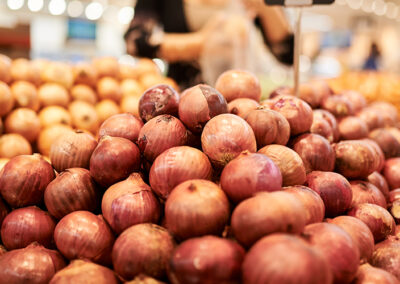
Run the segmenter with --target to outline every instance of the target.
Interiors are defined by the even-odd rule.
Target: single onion
[[[58,138],[51,147],[50,154],[50,159],[53,166],[58,172],[64,171],[66,169],[76,167],[87,168],[88,170],[89,166],[90,158],[97,145],[97,142],[92,135],[81,131],[75,131],[66,133]]]
[[[111,252],[114,241],[114,237],[112,232],[108,225],[101,215],[97,216],[90,212],[86,211],[75,211],[63,217],[58,223],[54,232],[54,239],[58,249],[65,257],[71,260],[73,259],[80,258],[88,259],[97,263],[108,265],[111,263]]]
[[[53,235],[56,224],[53,218],[46,212],[35,206],[31,206],[29,207],[21,208],[14,210],[6,216],[1,227],[1,238],[3,243],[8,250],[23,248],[27,246],[32,242],[36,242],[48,248],[53,247]]]
[[[351,207],[352,199],[352,192],[350,183],[342,175],[332,172],[313,171],[307,175],[306,185],[319,194],[324,202],[325,206],[325,214],[330,217],[337,216],[342,214]]]
[[[58,106],[49,106],[44,108],[39,112],[39,116],[38,116],[40,120],[41,126],[43,128],[56,124],[62,124],[70,126],[72,124],[71,117],[69,113],[65,108]]]
[[[4,219],[7,215],[9,213],[9,209],[7,205],[0,196],[0,229],[2,224],[2,223]],[[1,171],[1,166],[0,168],[0,173]],[[1,257],[1,253],[0,255]]]
[[[308,82],[304,83],[299,86],[299,95],[298,97],[308,103],[312,108],[316,108],[319,107],[323,100],[327,97],[333,94],[330,88],[326,82],[322,80],[316,80]],[[293,95],[293,90],[292,93]]]
[[[102,123],[107,119],[112,116],[120,113],[121,112],[119,107],[117,103],[112,100],[108,99],[103,99],[95,105],[95,109],[98,117],[99,122]]]
[[[228,103],[228,112],[239,116],[245,119],[246,119],[248,113],[252,110],[253,110],[257,109],[260,105],[258,102],[252,99],[244,98],[238,98]]]
[[[3,283],[13,283],[47,284],[49,282],[56,272],[66,266],[65,262],[61,255],[57,251],[44,248],[36,243],[33,243],[26,247],[27,248],[13,250],[6,253],[0,258],[0,278]]]
[[[378,268],[374,267],[367,263],[365,263],[359,267],[356,277],[353,282],[353,284],[368,284],[372,283],[387,284],[399,284],[400,282],[399,281],[394,275],[383,269]]]
[[[280,170],[273,162],[273,161],[263,154],[251,153],[245,151],[226,165],[222,172],[220,180],[221,186],[231,201],[238,203],[245,199],[249,198],[258,192],[266,191],[269,192],[281,190],[282,184],[282,176]]]
[[[75,283],[98,284],[118,284],[119,282],[116,276],[112,270],[103,266],[96,264],[86,260],[73,260],[69,265],[64,268],[60,270],[54,275],[49,284],[58,284]]]
[[[365,223],[370,229],[374,236],[375,242],[378,242],[384,239],[388,236],[394,234],[396,225],[394,220],[388,211],[380,206],[374,204],[364,203],[365,204],[360,204],[351,209],[348,213],[348,215],[353,216],[359,219]]]
[[[377,110],[373,108],[369,107],[367,107],[356,114],[357,116],[367,124],[369,130],[372,131],[373,129],[380,128],[384,126],[384,119],[381,113]]]
[[[69,63],[60,62],[56,62],[54,60],[53,62],[49,62],[42,71],[40,75],[43,82],[56,83],[68,89],[73,85],[74,81],[74,77],[72,67]]]
[[[223,73],[218,77],[216,82],[215,87],[218,91],[222,93],[225,98],[228,102],[238,98],[247,98],[252,99],[256,101],[260,101],[261,95],[261,87],[258,78],[250,72],[239,70],[228,70]]]
[[[374,249],[374,238],[372,233],[368,226],[363,222],[355,217],[347,216],[339,216],[332,219],[328,219],[328,223],[334,224],[340,227],[349,234],[353,241],[357,246],[359,250],[361,262],[367,262],[371,259]]]
[[[119,84],[117,80],[111,77],[102,77],[97,83],[97,93],[100,99],[109,99],[118,102],[121,100],[122,96],[122,92]]]
[[[367,102],[364,96],[360,93],[356,91],[352,90],[347,90],[343,91],[339,94],[347,98],[351,103],[353,107],[353,111],[356,113],[361,110],[365,108],[367,106]]]
[[[140,130],[144,124],[138,118],[133,115],[129,113],[123,113],[121,114],[117,114],[110,117],[101,124],[99,131],[99,136],[100,138],[107,135],[109,136],[126,138],[132,141],[132,142],[136,142],[138,138]]]
[[[313,111],[313,119],[322,119],[326,121],[329,125],[330,126],[330,130],[328,131],[329,135],[330,136],[326,137],[331,143],[339,140],[339,133],[338,124],[336,118],[329,112],[325,110],[321,109],[318,109]],[[324,136],[325,138],[325,135],[321,135]],[[315,124],[314,127],[316,127]]]
[[[272,144],[286,145],[289,139],[290,135],[290,126],[287,120],[283,115],[278,112],[263,107],[258,108],[248,112],[246,118],[246,122],[250,125],[254,132],[256,139],[258,148],[261,148],[267,145]]]
[[[69,105],[68,109],[71,115],[73,125],[79,129],[90,131],[92,133],[96,133],[98,129],[99,123],[99,119],[96,111],[93,105],[83,101],[74,101]]]
[[[143,273],[152,277],[163,279],[166,275],[167,266],[172,254],[175,244],[173,238],[165,228],[154,224],[150,224],[139,224],[131,227],[126,230],[116,239],[112,252],[112,260],[115,271],[126,280],[130,280],[139,274]]]
[[[10,159],[16,156],[21,155],[28,155],[32,154],[32,148],[29,142],[22,135],[18,134],[12,134],[4,134],[0,136],[0,157],[3,158],[8,158]]]
[[[110,225],[114,232],[118,234],[122,232],[129,227],[136,224],[149,222],[153,223],[157,223],[160,217],[160,205],[157,199],[153,193],[150,187],[146,184],[138,173],[133,173],[125,180],[115,184],[108,189],[103,196],[102,205],[102,212],[104,217]]]
[[[96,57],[98,58],[94,58],[92,62],[92,67],[93,65],[94,69],[98,75],[98,77],[110,76],[113,77],[119,77],[119,72],[120,74],[119,67],[120,69],[119,64],[117,59],[113,57]]]
[[[125,96],[127,97],[123,97],[120,104],[121,110],[123,112],[127,113],[131,113],[137,117],[139,117],[139,112],[138,107],[140,98],[135,96]]]
[[[179,146],[168,149],[156,158],[150,170],[149,179],[150,184],[154,192],[161,198],[166,199],[174,187],[183,182],[192,179],[205,179],[210,180],[212,175],[212,167],[207,157],[204,153],[197,149],[186,146]]]
[[[377,187],[382,193],[385,197],[386,201],[389,201],[389,187],[387,183],[385,178],[378,172],[375,171],[367,177],[367,181],[370,183],[371,183]]]
[[[47,187],[44,194],[44,200],[46,207],[51,215],[58,219],[60,219],[71,212],[81,210],[93,211],[97,209],[100,201],[100,193],[93,179],[92,179],[88,170],[80,168],[70,168],[60,173]]]
[[[396,127],[386,127],[385,129],[391,133],[400,144],[400,130]]]
[[[344,118],[340,121],[338,126],[341,140],[352,140],[364,138],[368,136],[368,127],[366,123],[362,120],[359,118],[355,116],[349,116]]]
[[[12,94],[10,89],[7,84],[6,84],[0,80],[0,117],[2,117],[4,116],[11,111],[14,105],[14,98]],[[1,64],[1,59],[0,61],[0,66]]]
[[[142,87],[137,80],[130,78],[125,78],[127,79],[123,79],[120,84],[123,95],[123,97],[129,96],[133,96],[140,97],[143,93],[145,91]]]
[[[385,163],[385,157],[383,152],[379,145],[373,140],[368,138],[362,139],[363,142],[366,142],[373,151],[375,156],[375,162],[373,167],[376,168],[376,171],[380,172],[383,170]]]
[[[238,205],[233,211],[231,221],[231,226],[233,234],[238,241],[246,247],[249,247],[262,237],[269,234],[279,232],[292,233],[296,234],[302,232],[306,223],[308,217],[302,201],[295,196],[287,192],[280,191],[269,193],[260,193],[255,196],[245,200]]]
[[[6,83],[9,83],[11,80],[11,60],[8,56],[1,54],[0,57],[0,81],[2,81]]]
[[[90,87],[86,85],[81,84],[77,84],[72,87],[70,91],[70,94],[73,100],[81,100],[93,105],[96,104],[97,100],[97,96],[94,90]]]
[[[397,237],[391,237],[390,235],[388,239],[380,243],[375,246],[375,250],[371,261],[371,265],[382,269],[392,274],[400,280],[400,256],[399,252],[400,248],[400,239]],[[381,283],[383,282],[378,282]]]
[[[305,169],[304,164],[301,158],[296,152],[289,148],[285,146],[279,145],[267,145],[258,151],[258,153],[264,154],[272,160],[278,167],[282,175],[283,186],[300,185],[304,184],[306,177],[306,173]]]
[[[7,117],[5,121],[5,129],[7,133],[16,133],[21,135],[25,138],[31,143],[35,141],[39,135],[41,126],[40,121],[37,115],[33,110],[26,108],[19,108],[12,111]]]
[[[49,156],[50,154],[51,147],[55,141],[63,135],[67,133],[73,133],[73,129],[71,127],[64,124],[53,124],[41,130],[41,131],[37,140],[37,146],[39,151],[42,155]]]
[[[169,262],[169,278],[172,283],[238,283],[241,275],[241,268],[245,253],[244,249],[235,242],[225,239],[213,236],[204,236],[187,240],[182,243],[175,249]]]
[[[310,283],[317,284],[331,284],[333,279],[332,273],[328,263],[322,254],[298,237],[285,234],[275,234],[265,237],[260,240],[250,249],[245,258],[242,268],[242,276],[243,284],[271,284],[275,283],[286,284],[306,284]]]
[[[340,95],[334,95],[328,97],[323,100],[321,105],[323,109],[327,110],[331,113],[336,117],[343,117],[351,115],[355,114],[354,113],[354,107],[352,103],[346,96]]]
[[[291,186],[289,187],[283,187],[284,191],[290,193],[302,202],[304,206],[306,215],[306,225],[323,221],[325,214],[325,206],[323,201],[319,194],[309,188],[305,186]]]
[[[334,131],[331,126],[327,120],[323,118],[314,111],[313,114],[313,123],[310,129],[311,133],[320,135],[327,139],[330,143],[332,143],[336,141],[336,139]]]
[[[400,156],[400,143],[392,133],[384,128],[378,128],[380,129],[376,129],[369,134],[369,138],[375,141],[380,147],[384,153],[386,159],[387,159]]]
[[[228,199],[223,191],[215,184],[208,180],[192,179],[184,182],[175,187],[167,199],[165,206],[165,226],[174,236],[181,240],[198,236],[210,234],[220,235],[223,231],[229,219],[230,211]]]
[[[13,96],[15,100],[15,106],[18,107],[29,108],[35,111],[38,111],[40,107],[40,103],[36,88],[32,83],[24,81],[16,81],[11,85],[10,89]]]
[[[392,104],[387,102],[379,101],[378,101],[371,104],[370,107],[376,109],[383,117],[384,122],[384,126],[394,126],[398,120],[398,115],[396,107]]]
[[[206,123],[215,116],[228,112],[228,107],[225,98],[215,89],[207,85],[200,84],[186,90],[182,94],[179,104],[179,117],[189,130],[197,134],[201,133]]]
[[[343,284],[350,283],[355,278],[360,260],[360,254],[357,245],[353,240],[351,236],[337,225],[326,223],[316,223],[306,226],[302,235],[304,239],[308,241],[311,245],[321,253],[328,262],[331,270],[333,272],[334,284]]]
[[[356,180],[350,182],[352,191],[352,207],[354,207],[360,204],[365,203],[369,203],[378,205],[386,209],[387,207],[386,199],[382,193],[376,186],[371,183],[363,181]]]
[[[36,154],[32,155],[22,155],[12,158],[4,167],[0,174],[0,192],[5,201],[12,207],[22,207],[30,205],[40,204],[43,200],[44,191],[47,186],[55,177],[55,176],[52,166],[46,161],[45,161],[41,155]]]
[[[42,106],[50,106],[55,105],[65,107],[67,107],[69,103],[70,99],[69,93],[68,92],[66,88],[56,83],[46,83],[42,85],[41,85],[39,89],[38,90],[38,94],[40,102]]]
[[[98,77],[97,71],[93,65],[89,63],[84,62],[80,62],[73,66],[74,79],[74,83],[77,84],[84,84],[90,86],[95,86],[97,81],[97,77]]]
[[[383,170],[383,174],[390,188],[390,190],[394,190],[395,189],[400,188],[400,158],[392,158],[387,160],[386,159],[385,165]]]
[[[390,212],[397,222],[400,220],[400,188],[398,189],[397,189],[390,191],[389,196],[389,202]]]
[[[23,58],[17,58],[12,61],[10,72],[11,73],[12,81],[17,81],[21,80],[28,81],[36,85],[40,83],[40,74],[37,69],[32,63],[32,62],[27,59]]]

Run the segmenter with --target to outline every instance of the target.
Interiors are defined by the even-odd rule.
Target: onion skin
[[[205,283],[240,283],[241,266],[245,255],[244,249],[239,245],[233,241],[213,236],[204,236],[187,240],[178,246],[173,253],[169,263],[169,269],[168,273],[169,279],[173,284],[190,283],[196,284]]]
[[[38,95],[41,106],[45,107],[50,106],[56,106],[67,107],[70,101],[70,96],[67,89],[61,85],[57,83],[44,83],[39,87],[38,91]]]
[[[377,128],[380,128],[384,127],[384,118],[380,112],[380,111],[370,107],[367,107],[356,114],[356,116],[360,118],[362,120],[367,124],[369,130],[371,131]]]
[[[167,284],[164,282],[162,282],[155,279],[151,277],[149,277],[143,274],[140,274],[132,280],[124,283],[127,284]]]
[[[54,239],[58,249],[65,257],[69,259],[84,258],[100,264],[109,265],[111,262],[111,251],[114,241],[114,237],[110,228],[101,215],[97,216],[87,211],[76,211],[67,215],[60,220],[57,225],[54,232]]]
[[[15,107],[25,108],[29,108],[35,111],[38,111],[40,107],[40,103],[36,87],[32,83],[24,81],[15,81],[10,87],[11,92],[15,100]]]
[[[378,102],[374,102],[369,106],[372,108],[377,110],[383,117],[384,125],[382,126],[386,127],[390,126],[394,126],[398,120],[398,115],[396,107],[390,103],[381,101],[376,101]]]
[[[341,140],[352,140],[364,138],[368,136],[368,132],[369,130],[367,125],[364,121],[359,118],[355,116],[349,116],[344,118],[340,121],[338,126]]]
[[[385,270],[374,267],[367,263],[362,265],[361,265],[358,270],[355,280],[354,279],[353,284],[398,284],[400,283],[398,279],[392,274]]]
[[[323,255],[298,237],[285,234],[274,234],[265,237],[260,240],[250,249],[245,258],[242,268],[242,276],[243,284],[273,284],[277,283],[284,284],[331,284],[333,280],[333,276],[329,266]]]
[[[337,225],[326,223],[316,223],[306,226],[302,235],[305,240],[306,240],[326,258],[333,273],[334,283],[339,284],[351,283],[355,276],[356,275],[360,259],[359,249],[349,234],[347,233]]]
[[[89,86],[82,84],[76,84],[71,88],[70,93],[72,100],[81,100],[93,105],[95,105],[97,101],[97,96],[94,90]]]
[[[321,136],[317,134],[304,134],[295,138],[292,142],[292,146],[293,150],[297,152],[303,161],[305,167],[306,173],[313,171],[333,171],[335,164],[335,153],[333,149],[328,140]]]
[[[336,139],[334,131],[328,121],[323,118],[320,116],[315,114],[315,111],[313,114],[313,123],[310,129],[311,133],[320,135],[327,139],[330,143],[332,143],[336,141]]]
[[[200,84],[186,90],[182,94],[179,104],[179,117],[188,129],[195,134],[200,134],[208,121],[214,117],[228,112],[228,106],[224,96],[215,89],[207,85]]]
[[[345,96],[341,95],[334,95],[328,97],[323,100],[321,105],[323,109],[328,111],[336,117],[343,117],[347,116],[355,114],[354,113],[354,109],[353,105],[349,99]]]
[[[347,215],[353,216],[359,219],[365,223],[370,229],[374,236],[375,242],[378,242],[384,239],[388,236],[394,234],[396,225],[394,220],[388,211],[380,206],[373,204],[365,203],[356,206],[349,211]]]
[[[387,207],[386,199],[385,198],[381,191],[374,185],[368,182],[362,181],[352,181],[350,182],[351,186],[353,198],[352,199],[352,207],[354,207],[360,204],[365,203],[369,203],[378,205],[386,209]]]
[[[286,146],[278,145],[272,144],[274,145],[268,145],[259,150],[258,153],[264,154],[274,162],[279,168],[282,175],[283,186],[301,185],[305,183],[306,177],[306,173],[305,169],[304,164],[300,156],[294,151]]]
[[[303,203],[293,195],[287,192],[279,191],[269,193],[261,193],[240,203],[234,210],[232,214],[231,223],[232,232],[237,240],[245,247],[249,247],[262,237],[269,234],[279,232],[292,233],[296,234],[302,232],[307,220],[307,215]]]
[[[367,143],[372,149],[374,153],[375,157],[375,162],[374,166],[376,169],[376,171],[380,172],[383,170],[385,163],[385,158],[384,154],[382,150],[376,142],[371,139],[367,138],[363,139],[362,140],[362,141]]]
[[[120,108],[118,104],[112,100],[108,99],[104,99],[99,102],[95,105],[95,110],[97,114],[99,122],[102,123],[107,119],[112,116],[120,113],[121,112]]]
[[[140,130],[143,126],[143,122],[141,121],[132,114],[128,113],[124,113],[120,114],[117,114],[110,117],[101,124],[99,131],[99,137],[101,138],[104,136],[120,137],[128,139],[132,141],[132,142],[136,142],[138,138]]]
[[[14,98],[8,85],[0,80],[0,117],[2,117],[4,116],[11,111],[14,105]],[[0,64],[1,66],[1,61]]]
[[[102,99],[109,99],[114,101],[118,103],[121,100],[122,96],[122,91],[120,87],[119,83],[115,78],[106,76],[97,81],[97,93],[99,98]]]
[[[228,222],[230,214],[229,202],[224,192],[215,184],[207,180],[194,179],[183,182],[173,189],[165,204],[165,226],[177,239],[182,240],[189,238],[210,234],[220,235]]]
[[[371,183],[377,187],[382,193],[385,197],[387,202],[389,201],[389,187],[387,183],[385,178],[378,172],[375,171],[367,177],[367,181]]]
[[[207,156],[204,153],[197,149],[186,146],[181,146],[177,147],[174,147],[167,150],[157,157],[150,170],[149,177],[150,184],[152,189],[160,198],[165,199],[168,197],[174,187],[183,182],[192,179],[205,179],[210,180],[212,175],[212,168]]]
[[[173,238],[168,231],[164,228],[154,224],[140,224],[131,227],[123,232],[117,239],[113,247],[112,256],[114,268],[116,272],[126,280],[130,280],[139,274],[143,273],[152,277],[163,279],[166,275],[167,266],[175,245]]]
[[[326,132],[328,136],[322,135],[323,136],[328,139],[331,143],[339,140],[339,133],[338,124],[336,119],[333,114],[325,110],[321,109],[318,109],[313,111],[313,123],[314,125],[314,120],[317,119],[322,119],[327,122],[330,127],[328,131],[328,129],[323,130],[324,134]],[[309,131],[313,132],[313,127],[317,128],[317,126],[313,125]],[[322,126],[325,127],[327,126]]]
[[[264,191],[269,192],[281,190],[282,184],[282,176],[278,167],[273,162],[271,159],[264,155],[256,153],[250,153],[245,151],[226,165],[221,174],[220,182],[222,188],[232,202],[238,203],[245,199],[249,198],[255,194]]]
[[[21,155],[28,155],[32,154],[32,148],[29,142],[22,135],[18,134],[11,133],[9,134],[4,134],[0,136],[0,157],[5,158],[11,159],[12,158]]]
[[[267,109],[264,107],[257,108],[248,112],[246,118],[246,122],[250,125],[254,132],[256,139],[258,148],[261,148],[267,145],[272,144],[286,145],[289,139],[290,135],[290,126],[288,122],[284,116],[278,112],[271,110]]]
[[[119,282],[114,273],[111,269],[99,265],[85,260],[73,260],[70,264],[61,270],[60,270],[54,275],[49,284],[62,284],[75,283],[98,284],[118,284]]]
[[[31,143],[35,142],[40,132],[41,127],[39,119],[35,111],[27,108],[18,108],[9,113],[4,123],[5,127],[6,133],[16,133],[22,135],[27,140]]]
[[[332,95],[332,91],[326,81],[320,80],[315,80],[308,82],[304,83],[299,86],[299,98],[307,102],[312,108],[316,108],[320,106],[321,102],[327,97],[331,95]],[[293,90],[292,93],[293,95]]]
[[[102,202],[102,212],[104,217],[110,225],[114,232],[119,234],[129,227],[136,224],[149,222],[153,223],[157,223],[160,217],[161,212],[160,205],[150,188],[142,179],[139,173],[133,173],[125,180],[111,186],[104,194]]]
[[[1,228],[4,218],[6,217],[9,212],[9,209],[7,205],[3,200],[4,199],[0,198],[0,228]],[[1,168],[0,171],[1,173]]]
[[[390,190],[393,190],[397,188],[400,188],[400,158],[392,158],[387,160],[386,159],[385,165],[383,170],[383,174],[390,188]]]
[[[346,90],[342,92],[339,94],[347,98],[351,103],[353,107],[353,111],[356,113],[361,110],[367,106],[367,102],[364,96],[360,93],[356,91],[352,90]]]
[[[6,253],[0,257],[0,278],[3,283],[24,284],[22,283],[43,284],[47,284],[56,272],[63,268],[66,265],[64,260],[58,251],[47,249],[35,243],[33,243],[26,247],[27,248],[13,250]]]
[[[147,161],[152,162],[154,161],[156,157],[166,150],[173,147],[186,145],[187,139],[187,132],[184,126],[181,121],[174,117],[170,115],[161,115],[152,119],[145,124],[141,129],[139,133],[138,144],[140,150],[143,155]]]
[[[253,131],[248,123],[238,116],[231,114],[221,114],[211,119],[205,126],[201,136],[201,140],[203,152],[207,155],[212,163],[218,168],[223,168],[228,163],[236,157],[243,151],[256,152],[257,148],[255,136]]]
[[[400,279],[400,269],[399,271],[400,263],[400,254],[398,253],[400,248],[400,238],[396,237],[389,236],[389,238],[375,246],[375,250],[372,257],[371,264],[376,267],[383,269],[388,272],[394,275],[398,279]]]
[[[325,206],[325,212],[326,216],[331,217],[337,216],[342,214],[351,207],[352,197],[352,192],[350,183],[341,175],[333,172],[314,171],[308,174],[307,177],[306,185],[319,194],[324,202]]]
[[[239,116],[243,118],[244,119],[246,119],[248,113],[252,110],[258,109],[257,108],[261,105],[256,101],[251,99],[245,98],[238,98],[228,103],[228,112]]]
[[[0,174],[0,192],[5,201],[12,207],[16,208],[31,205],[40,204],[43,200],[44,191],[47,186],[55,177],[55,176],[52,166],[39,155],[37,153],[33,155],[22,155],[12,158],[4,167]]]
[[[400,189],[396,189],[389,192],[389,210],[392,215],[395,219],[396,223],[398,223],[400,219]]]
[[[84,101],[74,101],[69,105],[68,109],[71,115],[73,126],[78,129],[81,129],[89,131],[94,134],[97,133],[99,126],[99,118],[97,114],[96,110],[94,106]]]
[[[47,187],[44,194],[44,200],[46,207],[51,215],[58,219],[62,218],[66,215],[72,212],[81,210],[94,211],[97,209],[100,202],[100,193],[98,188],[87,169],[79,168],[70,168],[60,173]]]
[[[309,188],[305,186],[293,186],[289,187],[284,187],[283,190],[291,194],[300,200],[303,204],[305,209],[306,215],[306,225],[323,221],[325,214],[325,206],[323,201],[319,194]]]
[[[51,147],[56,140],[63,135],[68,132],[68,133],[73,132],[73,129],[69,126],[62,124],[55,124],[50,126],[49,126],[44,129],[41,131],[37,140],[37,147],[42,155],[47,156],[51,155],[50,154]]]
[[[58,106],[50,106],[43,108],[39,113],[39,117],[42,129],[43,128],[45,128],[55,124],[62,124],[70,126],[71,124],[71,117],[69,113],[65,108]]]
[[[386,159],[387,159],[400,156],[400,143],[395,137],[392,133],[384,128],[378,128],[380,129],[376,129],[369,133],[369,138],[373,140],[379,145],[382,150],[384,154]]]

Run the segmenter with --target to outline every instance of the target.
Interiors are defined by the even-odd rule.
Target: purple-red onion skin
[[[245,258],[242,268],[242,276],[243,284],[303,284],[331,284],[333,280],[333,276],[331,270],[327,261],[322,254],[298,237],[285,234],[272,234],[261,239],[250,249]]]
[[[3,201],[1,197],[0,198],[0,228],[4,219],[7,215],[9,213],[9,209],[5,202]],[[1,171],[0,173],[1,175]]]
[[[385,157],[383,152],[379,145],[374,141],[372,139],[366,138],[364,139],[362,139],[362,141],[367,143],[369,147],[373,150],[375,157],[375,162],[373,167],[376,168],[376,171],[380,172],[383,170],[385,162]]]
[[[194,237],[206,235],[220,235],[228,222],[230,215],[230,208],[228,199],[223,191],[215,184],[207,180],[195,180],[187,180],[174,188],[167,200],[165,206],[165,226],[177,239],[182,240]]]
[[[377,244],[370,263],[374,266],[382,269],[394,275],[398,279],[400,279],[400,256],[399,252],[400,248],[400,239],[397,237],[393,237],[389,236],[389,238],[384,241]]]
[[[360,93],[356,91],[352,90],[347,90],[343,91],[339,94],[347,98],[351,103],[353,107],[353,111],[356,113],[361,110],[367,106],[367,102],[364,96]]]
[[[368,136],[368,132],[369,130],[367,125],[364,121],[359,118],[355,116],[349,116],[340,120],[338,127],[340,136],[340,140],[351,140],[360,139],[364,138]]]
[[[244,249],[235,242],[225,239],[213,236],[204,236],[187,240],[182,243],[175,249],[169,262],[168,276],[171,283],[176,284],[190,283],[194,284],[209,283],[224,283],[228,284],[240,283],[241,267],[245,254]]]
[[[302,202],[290,193],[281,191],[269,193],[260,193],[253,197],[243,201],[233,210],[231,221],[231,226],[233,234],[238,241],[245,247],[249,247],[261,238],[269,234],[280,232],[287,233],[299,233],[303,230],[307,220],[306,210]]]
[[[110,117],[102,123],[99,129],[99,136],[100,138],[104,136],[120,137],[128,139],[132,141],[132,142],[136,142],[138,138],[140,130],[143,126],[143,122],[132,114],[130,113],[123,113],[121,114],[117,114]]]
[[[352,207],[354,207],[360,204],[365,203],[370,203],[378,205],[386,209],[387,207],[386,199],[384,195],[382,193],[376,186],[368,182],[356,180],[350,182],[351,185],[353,198],[352,199]]]
[[[381,112],[373,108],[369,107],[366,108],[358,112],[356,115],[358,117],[362,120],[367,124],[369,130],[371,131],[377,128],[381,128],[384,127],[385,121],[384,123],[384,118],[381,113]]]
[[[55,178],[55,174],[51,165],[40,155],[35,154],[33,155],[22,155],[12,158],[4,167],[0,172],[0,192],[4,200],[12,207],[21,207],[38,204],[38,205],[42,203],[45,189],[50,182]]]
[[[104,217],[110,225],[114,232],[118,234],[122,232],[129,227],[141,223],[157,223],[161,214],[161,210],[159,202],[150,188],[142,179],[138,173],[134,173],[125,180],[111,186],[104,194],[102,202],[102,212]]]
[[[389,210],[392,215],[397,223],[399,222],[400,218],[400,188],[398,189],[397,189],[390,191],[389,196]]]
[[[374,102],[369,106],[372,108],[377,110],[383,117],[383,127],[388,127],[396,125],[398,121],[398,115],[396,107],[392,104],[387,102],[381,101],[376,101],[378,102]]]
[[[253,110],[257,109],[260,105],[258,102],[252,99],[246,98],[238,98],[228,103],[228,111],[229,113],[237,115],[245,119],[250,111]]]
[[[188,146],[177,146],[169,149],[165,151],[156,158],[150,170],[149,177],[149,181],[153,191],[162,199],[166,199],[174,187],[187,180],[194,179],[211,179],[212,173],[212,168],[207,156],[199,150]]]
[[[340,215],[344,213],[351,207],[352,197],[351,185],[342,175],[331,172],[327,172],[315,171],[308,174],[307,177],[306,185],[319,194],[324,202],[325,206],[325,213],[327,217],[332,217]]]
[[[220,92],[221,92],[228,102],[238,98],[249,98],[254,100],[258,102],[261,97],[261,87],[258,79],[256,76],[249,72],[241,70],[228,70],[220,75],[217,80],[215,84],[215,88]]]
[[[281,190],[282,184],[282,176],[280,170],[273,162],[273,161],[263,154],[244,152],[226,165],[221,174],[220,182],[222,188],[232,202],[237,203],[252,196],[257,193],[264,191],[269,192]]]
[[[113,248],[112,255],[113,265],[116,272],[126,280],[130,280],[140,274],[145,274],[157,278],[162,279],[165,277],[169,259],[170,259],[175,245],[173,238],[168,231],[164,228],[154,224],[140,224],[131,227],[124,231],[116,240]]]
[[[317,119],[323,120],[329,124],[330,128],[328,129],[324,129],[323,133],[327,133],[327,136],[321,134],[319,135],[323,136],[328,139],[331,143],[335,142],[339,140],[339,133],[338,124],[337,120],[333,114],[325,110],[321,109],[317,109],[313,111],[313,123],[314,125],[314,120]],[[312,133],[314,133],[313,129],[313,125],[310,129]],[[324,124],[323,127],[327,127]],[[315,133],[318,134],[320,133]]]
[[[349,99],[345,96],[341,95],[335,95],[327,97],[323,100],[321,105],[323,109],[328,111],[334,115],[336,117],[343,117],[351,115],[355,114],[354,113],[354,109],[353,105]]]
[[[389,188],[388,184],[386,180],[379,172],[375,171],[367,177],[367,181],[373,184],[382,192],[385,197],[387,202],[389,201]]]
[[[384,128],[378,128],[380,129],[376,129],[369,133],[369,138],[373,140],[379,145],[382,150],[384,154],[386,159],[390,159],[391,158],[400,156],[400,143],[392,133]]]
[[[361,265],[358,270],[356,277],[353,282],[353,284],[399,284],[400,282],[394,275],[383,269],[377,268],[372,266],[368,263]]]
[[[313,115],[313,123],[310,129],[311,133],[320,135],[327,139],[330,143],[332,143],[336,141],[334,131],[332,127],[327,120],[326,120],[320,116],[314,114]]]
[[[391,190],[398,188],[400,188],[400,158],[392,158],[387,160],[386,159],[385,165],[383,170],[383,174]]]

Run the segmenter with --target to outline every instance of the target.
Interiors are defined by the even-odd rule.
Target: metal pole
[[[294,90],[295,96],[299,96],[299,61],[300,57],[301,41],[301,27],[302,11],[302,7],[297,7],[296,9],[295,7],[296,17],[295,23],[294,44]]]

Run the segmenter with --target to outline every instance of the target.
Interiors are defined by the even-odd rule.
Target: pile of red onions
[[[387,182],[385,178],[379,173],[375,171],[367,177],[367,181],[372,184],[376,186],[382,193],[385,197],[388,202],[389,198],[389,187]]]
[[[377,268],[372,266],[368,263],[365,263],[359,267],[354,283],[358,284],[367,283],[381,283],[394,284],[399,283],[399,280],[391,273],[383,269]]]
[[[400,277],[400,256],[399,252],[400,248],[400,241],[398,237],[390,237],[384,241],[377,244],[371,260],[371,264],[376,267],[381,268],[388,272],[392,274],[399,279]]]
[[[341,141],[342,140],[348,140],[359,139],[364,138],[368,136],[368,132],[369,130],[367,125],[364,121],[359,118],[355,116],[349,116],[340,120],[338,127]]]
[[[351,184],[352,194],[352,207],[354,207],[360,204],[367,203],[375,204],[380,206],[386,209],[387,207],[386,199],[382,192],[374,185],[371,183],[363,181],[351,181],[350,184]]]
[[[140,130],[144,123],[132,114],[128,113],[123,113],[121,114],[117,114],[110,117],[102,123],[99,129],[99,136],[100,138],[107,135],[109,136],[126,138],[132,141],[132,142],[136,142],[138,138]]]

